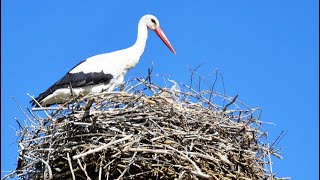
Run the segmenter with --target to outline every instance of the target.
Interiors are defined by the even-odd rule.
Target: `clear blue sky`
[[[153,61],[156,73],[171,74],[171,78],[178,82],[189,82],[188,66],[194,67],[203,62],[207,62],[202,71],[209,72],[217,68],[223,74],[227,94],[231,96],[238,94],[240,99],[252,107],[263,107],[262,121],[274,122],[276,126],[266,125],[271,141],[284,129],[288,133],[278,146],[282,148],[283,160],[274,160],[274,171],[280,176],[290,176],[294,179],[318,179],[319,157],[319,101],[319,76],[318,5],[318,0],[288,0],[278,1],[274,0],[214,1],[176,1],[162,0],[157,2],[140,0],[130,1],[110,1],[98,0],[94,1],[60,0],[50,1],[34,0],[28,1],[2,0],[1,56],[1,171],[12,170],[16,167],[17,148],[15,132],[12,127],[17,128],[14,118],[24,121],[24,117],[10,97],[15,97],[23,107],[29,106],[27,92],[36,96],[58,80],[77,63],[93,55],[112,51],[128,47],[135,42],[138,21],[142,15],[149,13],[156,15],[160,21],[162,27],[178,55],[173,55],[153,32],[149,32],[149,37],[146,49],[138,65],[127,76],[134,76],[144,74]]]

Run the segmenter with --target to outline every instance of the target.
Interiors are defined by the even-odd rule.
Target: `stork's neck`
[[[148,30],[146,25],[144,21],[140,20],[138,26],[138,30],[137,39],[135,43],[131,48],[133,48],[135,53],[137,53],[134,55],[137,55],[139,59],[140,57],[143,53],[146,45],[146,41],[148,36]]]
[[[132,46],[127,49],[126,50],[128,54],[127,54],[129,58],[122,59],[124,60],[122,63],[121,68],[123,68],[122,72],[125,74],[128,70],[134,67],[139,61],[140,57],[143,53],[146,45],[146,41],[148,36],[148,30],[146,25],[144,21],[142,20],[140,20],[138,26],[138,30],[137,39],[134,45]]]

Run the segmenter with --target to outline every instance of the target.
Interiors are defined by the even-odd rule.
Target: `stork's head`
[[[169,41],[162,30],[161,30],[159,21],[158,20],[155,16],[149,14],[142,16],[141,21],[142,21],[146,24],[147,28],[148,28],[154,31],[159,37],[173,53],[176,54],[175,50],[174,50]]]
[[[144,16],[143,15],[142,19],[145,23],[148,28],[152,30],[154,30],[158,27],[160,27],[160,24],[158,20],[155,16],[149,14]]]

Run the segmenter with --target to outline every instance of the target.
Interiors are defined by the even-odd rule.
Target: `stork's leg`
[[[123,82],[120,86],[120,91],[123,92],[125,88],[125,84]]]
[[[69,88],[70,90],[70,96],[72,100],[72,102],[75,102],[77,98],[79,98],[80,95],[76,97],[73,91],[71,83],[70,84]]]
[[[79,98],[83,97],[83,94],[76,95],[73,90],[71,82],[69,87],[70,91],[70,100],[63,104],[64,107],[65,105],[65,108],[68,104],[72,103],[76,103]],[[77,103],[78,107],[77,105],[76,109],[80,107],[80,103]],[[72,106],[72,111],[74,108],[74,106]]]

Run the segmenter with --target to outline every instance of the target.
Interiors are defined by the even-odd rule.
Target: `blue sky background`
[[[163,29],[178,54],[174,56],[154,33],[150,31],[146,49],[138,65],[126,77],[133,77],[145,74],[152,61],[155,65],[155,73],[170,74],[175,81],[188,83],[190,76],[188,66],[194,67],[206,61],[205,66],[201,69],[205,75],[217,68],[223,75],[227,95],[234,96],[239,93],[239,99],[252,107],[263,107],[262,121],[275,122],[276,126],[269,125],[265,126],[269,133],[270,141],[274,140],[282,130],[286,130],[287,134],[278,146],[282,148],[283,160],[274,159],[273,170],[281,177],[290,176],[294,179],[318,179],[319,175],[319,110],[319,76],[319,47],[318,0],[288,0],[278,1],[274,0],[214,1],[171,1],[167,0],[155,1],[136,0],[132,1],[106,1],[100,0],[92,1],[60,0],[50,1],[34,0],[30,1],[2,0],[1,18],[1,126],[1,171],[13,170],[16,166],[17,148],[15,132],[12,127],[17,128],[15,117],[22,121],[24,117],[10,97],[14,96],[23,107],[29,106],[29,98],[26,92],[36,96],[58,80],[77,63],[93,55],[130,47],[136,41],[137,24],[141,16],[148,13],[157,15]]]

